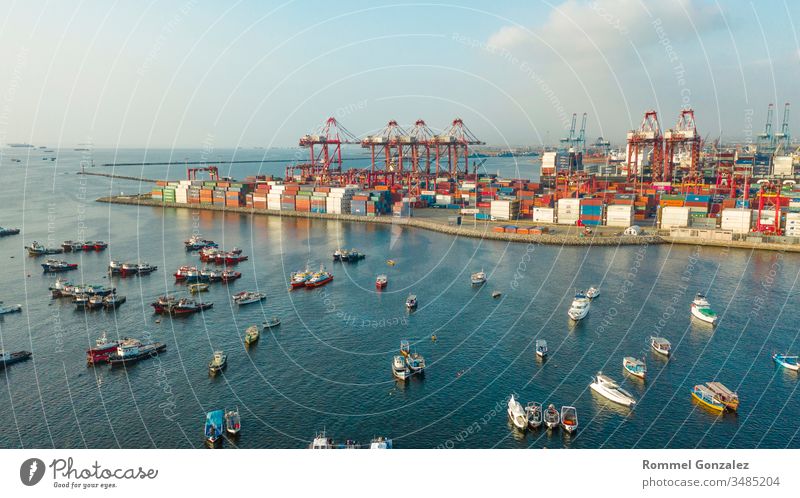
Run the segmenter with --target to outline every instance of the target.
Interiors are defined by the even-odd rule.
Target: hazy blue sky
[[[226,2],[194,0],[162,1],[5,1],[0,16],[0,143],[20,141],[59,147],[92,141],[96,146],[207,147],[296,145],[297,138],[333,114],[356,135],[380,129],[390,118],[406,125],[421,117],[433,128],[442,128],[459,115],[481,139],[493,144],[536,144],[553,142],[562,135],[570,114],[589,112],[588,136],[622,141],[626,130],[639,124],[645,109],[658,109],[664,127],[672,127],[683,104],[695,107],[701,134],[741,137],[763,128],[767,104],[791,101],[798,103],[800,75],[800,7],[797,2],[578,0],[544,2],[533,0],[448,3],[357,1]]]

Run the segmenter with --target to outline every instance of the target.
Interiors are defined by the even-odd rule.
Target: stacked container
[[[689,226],[690,211],[690,207],[676,207],[669,206],[661,208],[660,217],[660,228],[664,229],[677,228],[684,228]]]
[[[604,201],[600,198],[585,198],[580,200],[580,220],[582,225],[587,226],[598,226],[602,224],[604,211]]]
[[[515,200],[492,200],[490,207],[490,215],[496,219],[501,220],[511,220],[519,218],[519,201]]]
[[[627,228],[634,225],[634,206],[628,205],[607,205],[606,226],[615,227]]]
[[[570,225],[576,224],[580,216],[580,199],[576,198],[563,198],[558,200],[557,207],[557,223],[561,224]]]
[[[729,230],[735,233],[747,233],[750,231],[752,220],[752,210],[748,209],[725,209],[722,211],[721,224],[721,229],[725,230]]]

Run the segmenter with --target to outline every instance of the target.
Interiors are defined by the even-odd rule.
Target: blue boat
[[[207,413],[204,432],[206,443],[211,446],[214,446],[221,441],[225,426],[224,421],[224,410],[216,410]]]

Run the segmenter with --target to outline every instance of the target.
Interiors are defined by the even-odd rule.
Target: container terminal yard
[[[773,132],[774,106],[769,104],[765,127],[752,144],[724,144],[704,139],[698,130],[693,109],[680,110],[675,125],[663,131],[656,111],[646,111],[639,127],[627,133],[624,151],[614,152],[602,137],[588,146],[586,139],[586,113],[576,131],[577,115],[573,115],[571,128],[555,150],[542,150],[540,179],[504,178],[480,171],[483,144],[459,118],[438,135],[421,120],[406,130],[393,120],[377,133],[358,138],[331,116],[316,131],[302,136],[298,144],[308,152],[308,161],[286,167],[285,177],[249,176],[240,181],[221,177],[217,166],[188,167],[185,181],[159,181],[149,194],[100,198],[105,202],[144,204],[374,222],[401,223],[466,236],[557,244],[603,245],[667,242],[800,251],[800,188],[796,182],[800,157],[793,147],[789,131],[789,104],[785,103],[780,130]],[[369,168],[347,167],[343,152],[348,147],[360,147],[370,154]]]

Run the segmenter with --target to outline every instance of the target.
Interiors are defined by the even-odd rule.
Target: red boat
[[[108,341],[105,331],[102,336],[96,340],[96,345],[88,350],[87,351],[87,363],[92,364],[107,362],[111,354],[115,352],[120,345],[137,344],[140,342],[136,340],[126,338],[120,341],[114,340]]]
[[[179,316],[186,315],[211,308],[214,303],[199,303],[193,300],[184,298],[177,301],[173,299],[164,300],[160,299],[151,304],[156,313],[174,315]]]
[[[181,266],[174,274],[176,280],[180,280],[195,279],[199,278],[199,272],[197,267],[192,266]]]
[[[388,278],[386,275],[382,274],[377,276],[376,281],[376,288],[381,289],[385,288],[387,286],[388,282]]]
[[[314,274],[310,279],[306,281],[305,286],[308,287],[317,287],[325,285],[333,280],[333,275],[330,273],[325,271],[321,271]]]
[[[222,272],[221,280],[224,282],[228,282],[241,278],[241,273],[236,271],[230,270],[226,270]]]

